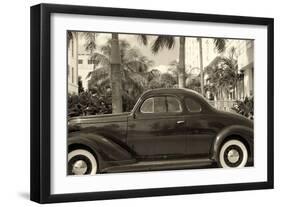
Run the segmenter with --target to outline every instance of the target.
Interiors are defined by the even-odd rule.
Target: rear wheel
[[[224,168],[239,168],[243,167],[247,164],[248,158],[248,152],[246,147],[243,142],[240,141],[235,139],[232,139],[227,141],[223,144],[219,153],[219,165]]]
[[[97,172],[98,167],[97,165],[97,161],[94,155],[90,152],[84,149],[76,149],[68,153],[68,175],[95,175]]]

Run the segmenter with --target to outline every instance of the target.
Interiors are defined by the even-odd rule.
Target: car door
[[[181,100],[175,96],[152,96],[154,97],[149,97],[142,102],[132,118],[128,120],[128,128],[127,141],[129,146],[141,157],[158,157],[165,158],[183,156],[186,151],[186,138],[185,133],[186,131],[183,110]]]
[[[217,125],[209,121],[216,118],[211,116],[209,113],[204,110],[204,105],[197,99],[193,97],[185,97],[184,102],[187,110],[187,114],[185,119],[186,123],[187,146],[187,155],[191,157],[198,158],[205,158],[209,156],[211,146],[215,137],[216,133],[216,129]]]

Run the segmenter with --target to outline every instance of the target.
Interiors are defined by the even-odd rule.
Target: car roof
[[[197,92],[196,91],[184,88],[159,88],[155,89],[151,89],[143,93],[142,96],[145,96],[157,94],[178,94],[198,96],[202,97],[201,94],[200,94]]]
[[[214,108],[210,105],[206,99],[199,93],[193,90],[188,89],[184,88],[158,88],[156,89],[152,89],[148,90],[141,95],[133,110],[134,111],[136,111],[140,104],[143,100],[151,96],[156,95],[168,95],[168,94],[186,97],[189,97],[196,98],[197,101],[199,101],[204,111],[213,111]]]

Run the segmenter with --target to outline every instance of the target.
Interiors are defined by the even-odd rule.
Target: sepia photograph
[[[118,33],[68,30],[66,34],[67,48],[67,147],[67,175],[93,175],[103,173],[111,173],[213,168],[240,168],[254,166],[254,40],[232,38],[163,35]]]
[[[274,152],[273,140],[274,134],[273,79],[274,53],[273,28],[274,20],[270,18],[213,14],[98,7],[72,5],[40,4],[31,8],[31,101],[31,161],[31,200],[42,203],[97,200],[236,191],[262,189],[272,189],[274,176]]]

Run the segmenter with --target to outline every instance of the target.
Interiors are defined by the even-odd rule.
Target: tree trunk
[[[200,79],[201,85],[200,83],[201,89],[201,93],[204,97],[204,78],[203,63],[203,53],[202,49],[203,51],[202,46],[202,38],[198,38],[199,46],[199,55],[200,63],[199,61],[200,67]]]
[[[111,65],[110,78],[111,82],[112,98],[112,113],[121,113],[122,111],[122,92],[121,73],[121,60],[120,56],[119,43],[118,34],[116,33],[112,33],[111,52]]]
[[[180,42],[179,57],[178,74],[178,84],[179,88],[185,88],[185,37],[180,36],[182,37],[180,37]]]

